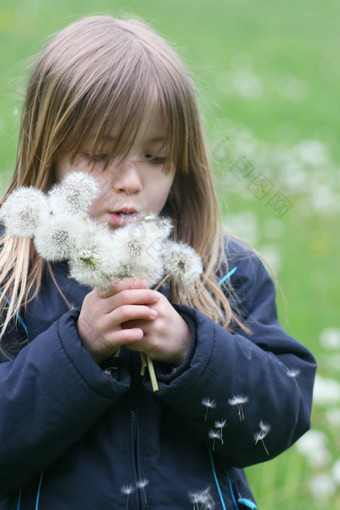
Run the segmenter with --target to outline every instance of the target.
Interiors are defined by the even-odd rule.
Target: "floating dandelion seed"
[[[226,419],[222,420],[215,421],[214,427],[218,429],[219,429],[221,435],[221,439],[222,445],[224,444],[223,441],[223,428],[224,428],[226,424]]]
[[[296,386],[298,389],[298,384],[296,379],[299,375],[300,374],[300,370],[299,369],[289,368],[286,373],[288,377],[293,378],[295,381]]]
[[[86,214],[91,204],[99,194],[100,188],[95,178],[84,172],[72,172],[65,177],[60,184],[53,186],[48,195],[50,207],[54,213],[65,212],[75,215],[80,214]]]
[[[142,479],[136,482],[136,488],[143,491],[144,498],[144,502],[147,503],[146,493],[145,488],[149,483],[150,482],[146,479]]]
[[[193,507],[194,510],[212,510],[215,508],[215,504],[212,496],[210,493],[210,486],[206,489],[201,491],[193,491],[189,492],[189,497],[194,506]]]
[[[266,423],[265,423],[261,420],[259,423],[260,431],[255,433],[254,435],[255,443],[256,445],[260,440],[262,443],[265,451],[268,456],[269,452],[264,442],[264,438],[267,437],[271,429],[271,425]]]
[[[216,438],[217,439],[222,441],[222,435],[220,431],[218,430],[211,429],[208,434],[209,438],[213,440],[213,443],[212,450],[214,450]]]
[[[0,218],[7,230],[17,237],[33,237],[40,224],[46,220],[49,214],[47,200],[43,192],[33,187],[22,187],[12,192],[4,202],[0,211]]]
[[[134,487],[131,485],[123,485],[121,488],[121,493],[127,495],[126,510],[128,510],[129,506],[129,498],[131,494],[135,491]]]
[[[247,403],[249,400],[247,396],[239,395],[232,396],[234,397],[228,399],[228,404],[232,406],[236,406],[238,410],[238,414],[240,421],[244,421],[244,414],[243,405]]]
[[[205,422],[207,419],[209,409],[213,409],[216,408],[216,402],[208,397],[202,399],[202,405],[208,409],[206,409],[205,418]]]

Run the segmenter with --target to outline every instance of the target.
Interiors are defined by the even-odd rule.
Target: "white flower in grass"
[[[185,287],[191,287],[199,277],[203,270],[201,258],[192,247],[182,242],[176,243],[168,240],[163,246],[164,254],[164,267],[165,273],[170,274],[172,279],[173,279],[179,284]]]
[[[332,471],[332,477],[337,486],[340,486],[340,459],[339,459],[335,461],[332,467],[331,473]]]
[[[209,438],[213,440],[213,444],[212,448],[214,451],[215,443],[216,439],[221,441],[222,443],[222,436],[221,431],[217,430],[211,429],[208,434]]]
[[[257,444],[260,440],[262,443],[265,451],[268,456],[269,452],[264,442],[264,438],[267,437],[271,429],[271,425],[267,423],[266,423],[261,420],[259,423],[260,430],[254,434],[255,444]]]
[[[309,487],[310,491],[316,500],[318,500],[324,504],[335,494],[336,490],[336,486],[331,476],[327,473],[319,473],[312,476],[312,477],[309,483]]]
[[[216,407],[216,401],[213,401],[215,400],[208,398],[210,397],[206,397],[202,399],[202,404],[205,408],[206,406],[205,420],[206,422],[209,409],[215,409]]]
[[[317,375],[315,379],[315,383],[314,387],[313,396],[314,403],[318,405],[324,405],[335,404],[340,401],[340,384],[337,380],[333,379],[327,379]]]
[[[299,453],[305,457],[310,465],[314,468],[321,468],[327,466],[331,459],[331,454],[328,448],[328,439],[325,433],[319,430],[313,429],[302,436],[296,443],[296,448]]]
[[[338,408],[331,408],[326,410],[325,415],[328,423],[335,427],[340,427],[340,409]]]
[[[122,494],[127,495],[126,510],[129,508],[129,499],[130,495],[134,493],[135,490],[133,486],[131,485],[125,485],[121,486],[121,490],[120,488]]]
[[[22,187],[12,192],[5,201],[2,206],[0,212],[1,220],[8,231],[17,236],[22,237],[32,237],[42,222],[45,222],[49,214],[46,197],[42,191],[32,187]]]
[[[320,337],[320,342],[322,346],[326,349],[339,349],[340,347],[340,328],[337,328],[333,327],[331,328],[327,328],[321,332]]]
[[[236,406],[238,410],[238,414],[240,421],[244,421],[244,414],[243,405],[247,403],[249,400],[247,396],[241,395],[236,395],[228,399],[228,404],[231,406]]]
[[[53,186],[48,195],[51,209],[54,213],[63,212],[67,212],[73,215],[79,214],[83,215],[86,214],[90,206],[98,195],[100,190],[99,186],[95,178],[84,172],[71,172],[64,178],[60,184]]]
[[[53,262],[69,259],[76,243],[76,238],[79,233],[79,221],[74,217],[67,215],[50,215],[48,221],[40,225],[35,233],[34,240],[35,247],[39,255],[46,260]]]

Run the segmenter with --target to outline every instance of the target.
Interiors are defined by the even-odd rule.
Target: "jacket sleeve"
[[[52,324],[49,329],[38,336],[21,350],[14,361],[0,363],[0,492],[10,492],[16,490],[46,466],[50,464],[82,436],[115,401],[128,389],[130,382],[127,371],[122,370],[117,380],[108,377],[94,361],[81,344],[76,327],[76,311],[70,311]]]
[[[274,457],[286,449],[309,428],[313,386],[316,364],[308,349],[282,330],[277,318],[274,285],[262,263],[254,253],[241,248],[241,256],[232,258],[237,267],[232,282],[244,321],[252,332],[248,335],[239,328],[232,334],[200,312],[185,305],[175,305],[179,312],[190,325],[193,337],[191,350],[184,364],[171,374],[160,376],[160,397],[186,420],[198,437],[222,457],[228,466],[245,467]]]

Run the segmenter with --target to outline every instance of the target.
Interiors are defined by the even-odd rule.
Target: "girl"
[[[33,186],[46,192],[71,171],[92,172],[102,190],[90,209],[91,217],[115,230],[142,211],[170,216],[174,226],[172,237],[190,244],[201,255],[205,273],[193,289],[182,294],[174,283],[154,291],[139,277],[120,280],[105,296],[68,278],[68,262],[46,263],[36,253],[30,239],[15,238],[3,229],[1,240],[1,305],[2,329],[0,377],[0,480],[1,508],[14,510],[189,509],[230,509],[257,508],[241,468],[276,457],[309,428],[315,361],[306,348],[283,331],[277,319],[273,283],[256,255],[237,240],[223,236],[203,140],[200,118],[193,85],[181,61],[161,38],[141,22],[117,20],[109,16],[94,16],[77,21],[56,35],[38,57],[29,82],[22,119],[16,170],[6,195],[21,186]],[[148,376],[139,376],[139,351],[148,355],[155,364],[160,391],[153,394]],[[113,355],[121,347],[119,358]]]

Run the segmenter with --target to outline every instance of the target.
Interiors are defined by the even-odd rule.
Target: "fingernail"
[[[156,318],[158,314],[155,310],[152,310],[151,312],[151,316],[152,318]]]

